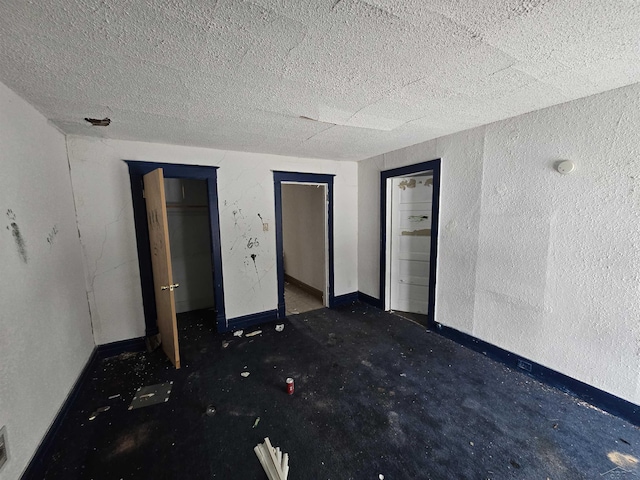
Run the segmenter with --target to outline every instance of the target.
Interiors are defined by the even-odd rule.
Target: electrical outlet
[[[530,372],[532,371],[532,364],[523,360],[519,359],[517,363],[518,368]]]
[[[0,430],[0,471],[7,462],[9,457],[8,453],[7,440],[6,430],[6,426],[3,426]]]

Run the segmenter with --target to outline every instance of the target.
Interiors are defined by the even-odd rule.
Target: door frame
[[[333,187],[334,175],[328,174],[301,173],[295,172],[274,171],[275,218],[276,238],[276,253],[278,296],[277,318],[285,318],[286,314],[284,292],[285,288],[284,271],[284,257],[282,223],[282,183],[308,184],[315,185],[321,184],[326,186],[327,198],[326,232],[326,250],[328,265],[328,276],[325,291],[328,291],[328,305],[331,309],[335,302],[334,287],[334,247],[333,234],[334,230],[333,209]]]
[[[427,321],[429,325],[435,325],[435,304],[437,256],[440,188],[441,158],[402,167],[380,171],[380,265],[379,296],[383,311],[388,309],[386,296],[387,268],[387,262],[390,254],[387,250],[387,220],[390,213],[391,199],[387,194],[388,190],[388,180],[397,177],[401,177],[427,171],[433,171],[433,189],[431,235],[428,312]]]
[[[134,216],[144,315],[146,336],[152,336],[158,333],[156,321],[157,315],[153,285],[153,275],[151,265],[151,255],[149,243],[149,234],[146,215],[146,205],[143,196],[143,175],[161,167],[165,178],[174,178],[204,180],[207,182],[212,268],[216,322],[217,331],[224,331],[226,324],[220,231],[218,196],[217,187],[217,171],[218,167],[125,160],[129,169]]]

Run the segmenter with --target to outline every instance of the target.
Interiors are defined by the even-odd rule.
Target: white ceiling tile
[[[196,0],[145,0],[137,3],[120,0],[4,0],[0,20],[0,80],[19,93],[66,133],[314,157],[360,159],[493,121],[640,81],[640,0],[603,1],[599,0],[428,0],[222,0],[207,2]],[[113,124],[104,130],[86,126],[85,116],[111,116]]]

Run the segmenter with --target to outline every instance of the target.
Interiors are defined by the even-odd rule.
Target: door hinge
[[[172,284],[165,286],[161,286],[161,290],[167,290],[174,291],[174,289],[179,287],[179,285],[177,282],[176,284]]]

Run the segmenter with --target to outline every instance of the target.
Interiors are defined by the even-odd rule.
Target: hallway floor
[[[289,316],[324,308],[322,301],[318,298],[310,294],[298,286],[289,282],[285,282],[285,301],[286,315]]]
[[[249,338],[215,333],[198,312],[180,315],[179,325],[183,368],[175,371],[159,349],[152,353],[129,353],[103,360],[62,425],[56,443],[44,465],[47,479],[203,479],[262,480],[266,478],[252,448],[266,437],[290,455],[290,479],[375,480],[420,479],[605,479],[639,477],[640,429],[450,341],[413,322],[359,303],[336,309],[323,309],[289,317],[282,332],[276,332],[273,323],[260,326],[262,333]],[[168,402],[127,411],[137,387],[174,381]],[[295,393],[289,397],[285,392],[285,377],[295,378]],[[112,407],[90,421],[91,413],[103,406]],[[215,406],[215,412],[206,413],[209,405]]]

